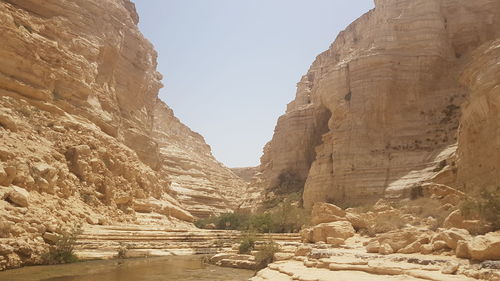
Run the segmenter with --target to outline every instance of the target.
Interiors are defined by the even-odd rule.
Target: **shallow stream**
[[[174,257],[148,258],[121,260],[93,261],[62,265],[46,266],[34,266],[0,272],[0,281],[175,281],[196,281],[200,280],[205,281],[239,281],[246,280],[254,275],[254,271],[225,268],[204,264],[201,256],[176,256]]]

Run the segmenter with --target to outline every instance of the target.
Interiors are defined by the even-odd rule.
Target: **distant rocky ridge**
[[[298,84],[296,98],[288,105],[286,113],[279,118],[273,138],[265,147],[260,168],[260,189],[271,189],[280,183],[280,175],[286,173],[305,183],[303,197],[305,206],[310,207],[317,201],[335,202],[342,205],[372,202],[383,197],[400,198],[408,195],[408,190],[425,182],[442,183],[470,192],[494,186],[498,183],[500,160],[498,156],[498,123],[499,75],[500,2],[495,0],[375,0],[375,9],[362,16],[340,33],[329,49],[318,56],[307,73]]]
[[[148,223],[167,225],[172,228],[190,228],[194,218],[229,211],[238,207],[247,184],[223,165],[215,160],[202,136],[193,132],[176,118],[170,108],[157,97],[162,77],[156,70],[156,54],[151,43],[144,38],[137,27],[138,17],[133,4],[127,0],[5,0],[0,3],[0,138],[0,269],[40,262],[40,254],[54,235],[69,230],[74,224]]]

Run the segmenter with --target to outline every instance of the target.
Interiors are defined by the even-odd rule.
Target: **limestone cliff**
[[[70,225],[86,223],[93,224],[154,222],[172,227],[189,227],[195,216],[203,216],[230,210],[238,206],[239,196],[247,184],[215,160],[203,138],[183,125],[166,105],[157,98],[162,77],[156,70],[156,52],[137,27],[138,17],[133,4],[127,0],[2,0],[0,6],[0,120],[0,245],[6,245],[0,252],[0,269],[39,262],[40,254],[54,235],[69,229]]]
[[[210,147],[206,144],[202,136],[193,132],[179,121],[168,106],[162,102],[157,102],[154,111],[154,139],[159,142],[161,164],[160,173],[167,176],[171,183],[170,191],[190,213],[198,217],[204,217],[237,209],[242,201],[242,196],[248,184],[230,170],[226,168],[212,156]]]
[[[500,152],[499,148],[500,140],[499,129],[500,121],[500,38],[492,42],[488,42],[484,44],[470,55],[470,61],[460,80],[469,90],[468,100],[462,105],[462,113],[458,138],[458,150],[457,154],[458,164],[456,185],[466,191],[473,192],[487,188],[497,188],[500,181]]]
[[[339,203],[361,203],[383,197],[397,197],[403,195],[408,188],[425,181],[447,182],[452,185],[460,185],[456,178],[462,183],[479,184],[494,183],[497,177],[498,157],[491,159],[498,147],[495,132],[497,115],[495,101],[498,90],[498,57],[492,49],[480,46],[500,37],[500,2],[493,0],[467,1],[462,0],[377,0],[375,9],[365,14],[341,32],[328,50],[318,56],[307,73],[299,83],[295,100],[288,105],[287,111],[278,121],[272,141],[266,145],[261,162],[263,187],[270,188],[279,184],[280,175],[288,173],[305,182],[303,198],[307,208],[317,201],[329,201]],[[457,146],[457,134],[459,126],[458,159],[455,153]],[[488,61],[489,69],[480,68]],[[484,62],[474,64],[477,59]]]

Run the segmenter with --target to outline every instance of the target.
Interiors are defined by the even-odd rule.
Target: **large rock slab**
[[[321,202],[318,202],[313,205],[311,216],[311,224],[316,225],[321,223],[325,223],[339,221],[343,221],[347,220],[346,217],[346,212],[341,208],[335,205]]]
[[[471,241],[467,244],[470,255],[472,259],[483,261],[484,260],[500,260],[500,230],[495,232],[491,232],[484,235],[474,237]]]
[[[352,226],[349,222],[345,221],[336,221],[338,222],[324,223],[320,224],[312,228],[312,242],[327,242],[327,238],[335,238],[346,239],[350,237],[354,236],[355,232],[354,228]]]

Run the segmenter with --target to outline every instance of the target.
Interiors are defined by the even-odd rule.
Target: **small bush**
[[[214,216],[204,219],[200,219],[195,222],[195,226],[199,228],[205,228],[209,224],[213,223],[216,227],[216,229],[231,230],[241,230],[248,224],[249,216],[248,214],[235,212],[237,213],[225,213],[218,216]]]
[[[117,258],[122,259],[126,258],[128,250],[130,249],[130,246],[123,243],[120,243],[119,250],[118,248]]]
[[[270,213],[263,213],[261,214],[257,214],[250,217],[247,226],[248,230],[255,231],[261,233],[268,233],[273,231],[274,227],[274,222],[272,217]]]
[[[305,184],[305,179],[300,178],[295,172],[291,171],[284,171],[279,175],[277,184],[270,189],[270,191],[272,191],[277,194],[287,194],[299,192],[302,192]]]
[[[256,239],[253,234],[246,234],[243,238],[238,249],[238,253],[241,254],[250,254],[250,252],[254,249],[255,245]]]
[[[271,232],[280,233],[292,233],[299,232],[303,225],[307,225],[310,220],[309,214],[306,210],[293,205],[293,204],[288,201],[286,201],[281,204],[275,209],[271,212],[271,216],[273,223],[271,230]]]
[[[255,260],[257,264],[257,269],[261,269],[265,268],[269,264],[273,262],[274,260],[274,254],[279,251],[279,246],[276,244],[271,242],[265,245],[257,252],[255,256]]]
[[[249,216],[247,214],[239,213],[226,213],[218,217],[215,223],[217,229],[236,230],[240,229],[247,223],[248,219]]]
[[[58,264],[73,263],[78,261],[77,257],[74,253],[74,248],[76,241],[77,235],[81,233],[80,229],[77,229],[71,232],[63,234],[56,242],[55,245],[51,246],[48,251],[44,254],[42,258],[45,264]]]

